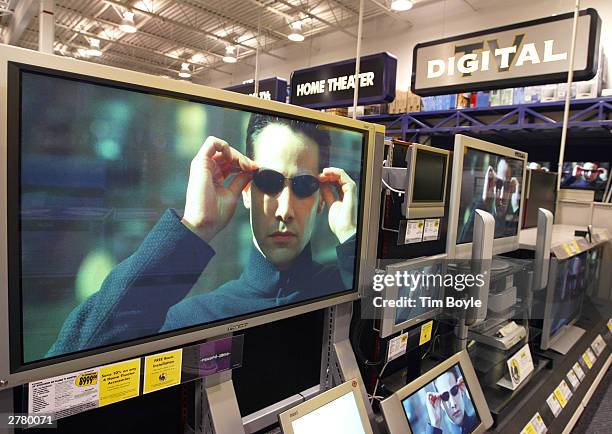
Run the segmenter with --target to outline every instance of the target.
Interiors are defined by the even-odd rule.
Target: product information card
[[[567,374],[567,376],[566,376],[570,383],[574,391],[576,391],[580,384],[580,381],[572,368]]]
[[[575,363],[573,367],[573,369],[576,375],[580,381],[583,381],[584,377],[585,379],[585,374],[582,368],[579,363]]]
[[[405,354],[407,349],[408,337],[408,333],[403,333],[398,336],[390,340],[388,346],[387,363]]]
[[[605,348],[606,347],[606,343],[601,335],[598,335],[594,340],[592,344],[591,343],[591,347],[595,353],[598,357],[601,355]]]
[[[522,348],[513,356],[507,361],[508,371],[508,378],[502,378],[497,384],[512,390],[516,389],[534,369],[533,361],[528,344]]]
[[[553,393],[548,397],[546,401],[551,411],[556,418],[562,411],[562,406],[559,401],[556,395],[557,395],[557,390],[555,390],[555,393]]]

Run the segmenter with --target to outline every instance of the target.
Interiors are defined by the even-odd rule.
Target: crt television
[[[394,263],[386,266],[385,274],[396,276],[398,272],[402,277],[401,286],[396,282],[391,286],[385,286],[382,292],[382,299],[400,302],[380,308],[380,336],[384,338],[435,317],[444,310],[435,303],[431,303],[431,300],[443,300],[444,294],[444,288],[442,280],[446,273],[446,254],[439,255]]]
[[[452,259],[471,258],[475,212],[477,208],[491,213],[495,220],[493,255],[502,254],[519,248],[519,230],[521,226],[525,175],[527,160],[527,153],[463,135],[456,135],[453,156],[453,163],[447,244],[447,252]]]
[[[353,434],[372,434],[373,430],[368,417],[362,392],[360,379],[355,378],[322,393],[282,413],[278,417],[283,434],[310,434],[314,433]]]
[[[10,386],[179,346],[357,299],[367,282],[359,279],[366,242],[364,237],[370,203],[373,141],[384,139],[384,128],[298,107],[189,83],[2,45],[0,53],[1,126],[0,169],[0,378]]]
[[[405,434],[431,432],[460,432],[468,434],[482,434],[494,423],[468,353],[464,350],[452,356],[412,382],[402,388],[380,403],[389,434]]]

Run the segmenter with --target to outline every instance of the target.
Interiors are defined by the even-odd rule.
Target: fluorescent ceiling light
[[[305,38],[302,32],[302,25],[301,21],[296,21],[290,24],[291,29],[291,33],[288,35],[288,39],[295,42],[300,42],[304,41]]]
[[[181,69],[178,74],[180,78],[189,78],[191,77],[191,73],[189,67],[189,63],[182,63],[181,68]]]
[[[222,60],[227,63],[236,63],[237,59],[235,51],[236,51],[236,47],[231,45],[227,45],[229,46],[226,46],[226,53]]]
[[[395,11],[400,11],[398,12],[406,11],[412,8],[414,3],[410,0],[392,0],[391,5],[391,9]]]
[[[123,18],[120,27],[119,25],[120,30],[126,33],[134,33],[138,30],[137,29],[134,22],[134,13],[129,11],[125,11],[123,14]]]
[[[95,38],[90,38],[89,40],[90,44],[90,48],[86,49],[85,52],[86,55],[92,57],[97,57],[102,56],[102,52],[100,49],[100,40]]]

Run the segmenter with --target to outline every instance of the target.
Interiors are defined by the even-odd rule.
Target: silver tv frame
[[[422,314],[409,319],[400,323],[396,323],[396,319],[397,307],[385,307],[379,308],[380,314],[380,334],[381,338],[385,338],[393,334],[411,327],[427,320],[434,318],[444,311],[442,307],[434,308]],[[445,274],[447,265],[446,254],[441,254],[433,256],[420,258],[394,263],[386,266],[385,273],[394,276],[397,271],[401,272],[408,270],[422,268],[440,261],[443,265],[442,274]],[[396,285],[386,286],[382,294],[384,300],[398,300],[400,287]],[[444,288],[442,285],[441,289],[440,298],[443,299],[444,295]]]
[[[567,262],[580,255],[587,255],[589,250],[587,250],[575,256],[561,260],[551,255],[549,270],[548,283],[546,288],[542,329],[540,341],[540,349],[545,351],[554,347],[556,343],[562,339],[567,330],[577,322],[581,315],[586,293],[582,293],[582,298],[580,302],[580,306],[575,313],[574,317],[568,323],[563,325],[553,334],[551,334],[553,301],[555,292],[557,289],[557,271],[561,265],[560,262]]]
[[[383,126],[333,115],[318,111],[273,101],[268,101],[234,92],[217,89],[182,81],[141,73],[0,44],[0,102],[1,106],[0,127],[0,229],[0,314],[0,390],[34,381],[182,346],[229,333],[359,299],[372,283],[364,273],[376,250],[376,237],[373,241],[368,239],[372,233],[370,221],[372,196],[379,195],[379,190],[372,190],[375,156],[375,141],[382,142],[385,130]],[[24,365],[20,354],[21,364],[11,367],[11,353],[14,349],[10,342],[9,323],[19,318],[10,318],[9,299],[8,236],[7,221],[8,215],[7,158],[9,126],[8,121],[8,84],[9,66],[15,66],[56,72],[60,76],[70,76],[128,88],[174,94],[178,96],[200,98],[223,105],[268,112],[282,116],[296,117],[339,127],[345,127],[365,133],[366,142],[364,152],[364,174],[362,186],[362,216],[359,231],[359,269],[355,271],[357,289],[351,292],[260,314],[252,314],[210,327],[191,328],[181,332],[172,332],[161,337],[144,338],[130,343],[124,343],[34,362]],[[12,312],[19,317],[22,312]]]
[[[345,395],[352,393],[355,400],[364,430],[365,434],[373,434],[373,430],[367,414],[365,404],[361,390],[361,379],[355,378],[326,391],[278,415],[279,423],[283,434],[294,434],[292,423],[295,421]]]
[[[401,389],[386,399],[382,401],[381,406],[382,411],[389,433],[390,434],[409,434],[413,433],[410,427],[407,415],[402,404],[402,401],[428,384],[442,374],[457,364],[460,366],[475,409],[481,422],[474,430],[471,434],[480,434],[484,432],[493,425],[493,419],[467,351],[465,350],[455,354],[426,373]]]
[[[525,185],[528,154],[524,152],[460,134],[456,134],[455,139],[453,157],[453,163],[447,239],[447,253],[450,259],[471,259],[472,247],[472,242],[457,244],[457,237],[462,181],[464,156],[468,149],[475,149],[480,151],[523,161],[523,173],[520,181],[521,197],[518,213],[519,218],[516,235],[500,238],[495,238],[493,244],[493,255],[505,253],[519,249],[519,236],[522,224],[525,195]]]
[[[442,217],[444,214],[444,210],[446,199],[447,180],[450,162],[450,151],[416,143],[412,143],[408,148],[406,157],[407,169],[407,175],[404,199],[402,206],[404,214],[407,219],[420,218],[429,218]],[[444,155],[445,157],[445,163],[443,179],[442,197],[440,201],[427,202],[417,201],[413,201],[415,183],[414,181],[416,174],[416,163],[420,151]]]

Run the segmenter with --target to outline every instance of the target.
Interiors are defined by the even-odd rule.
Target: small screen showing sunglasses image
[[[406,398],[402,402],[412,433],[471,433],[481,422],[475,408],[461,369],[457,364],[420,389],[415,393]]]

